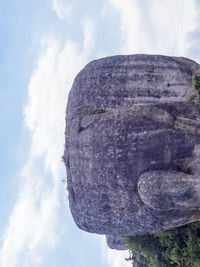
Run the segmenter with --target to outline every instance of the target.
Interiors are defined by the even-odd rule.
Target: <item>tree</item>
[[[193,76],[192,80],[193,84],[193,89],[196,91],[196,95],[191,97],[191,100],[194,100],[195,98],[195,102],[199,107],[200,105],[200,70],[196,72]]]
[[[138,262],[150,267],[166,267],[170,266],[175,267],[196,267],[200,266],[200,222],[196,222],[181,227],[175,228],[171,230],[148,235],[138,236],[129,236],[123,237],[128,247]]]

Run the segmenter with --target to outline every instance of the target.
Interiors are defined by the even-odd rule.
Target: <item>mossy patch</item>
[[[107,112],[106,111],[106,109],[87,109],[89,110],[85,110],[83,114],[84,115],[88,115],[99,114]]]

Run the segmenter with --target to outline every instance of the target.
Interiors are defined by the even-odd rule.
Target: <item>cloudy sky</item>
[[[9,0],[0,2],[0,31],[1,35],[0,44],[0,79],[1,83],[0,96],[1,152],[0,156],[1,168],[0,193],[0,267],[7,267],[101,267],[130,267],[130,264],[123,259],[128,256],[127,252],[114,251],[107,248],[104,237],[86,233],[78,229],[73,222],[68,206],[65,185],[62,181],[65,177],[65,171],[61,159],[64,147],[65,110],[69,91],[75,76],[89,61],[101,57],[118,54],[150,53],[190,57],[200,63],[200,2],[195,0],[57,0]]]

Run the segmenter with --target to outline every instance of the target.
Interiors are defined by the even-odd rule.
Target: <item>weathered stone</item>
[[[188,59],[162,56],[144,55],[130,55],[105,58],[91,62],[77,75],[69,96],[66,118],[66,130],[65,161],[66,165],[70,208],[76,224],[83,230],[95,233],[109,235],[109,246],[116,249],[125,248],[121,243],[119,235],[130,235],[150,233],[167,229],[200,219],[199,210],[199,198],[200,184],[199,180],[200,168],[200,109],[188,100],[193,93],[192,84],[192,75],[199,68],[198,64]]]
[[[112,249],[123,250],[127,250],[128,248],[126,244],[124,242],[122,238],[118,235],[107,235],[106,238],[107,243],[110,248]]]

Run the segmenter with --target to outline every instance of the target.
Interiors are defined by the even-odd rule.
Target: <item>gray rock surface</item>
[[[127,250],[128,248],[122,239],[119,235],[107,235],[106,238],[107,243],[110,248],[112,249],[123,250]]]
[[[200,68],[198,64],[188,59],[154,55],[129,55],[127,56],[117,56],[105,58],[91,62],[78,74],[74,81],[69,97],[66,115],[66,131],[65,158],[70,209],[74,219],[79,228],[89,232],[107,235],[108,244],[111,248],[122,249],[126,248],[120,239],[120,235],[131,235],[151,233],[168,229],[200,219],[199,206],[200,183],[199,179],[200,169],[200,109],[188,100],[193,93],[192,84],[192,74]]]

